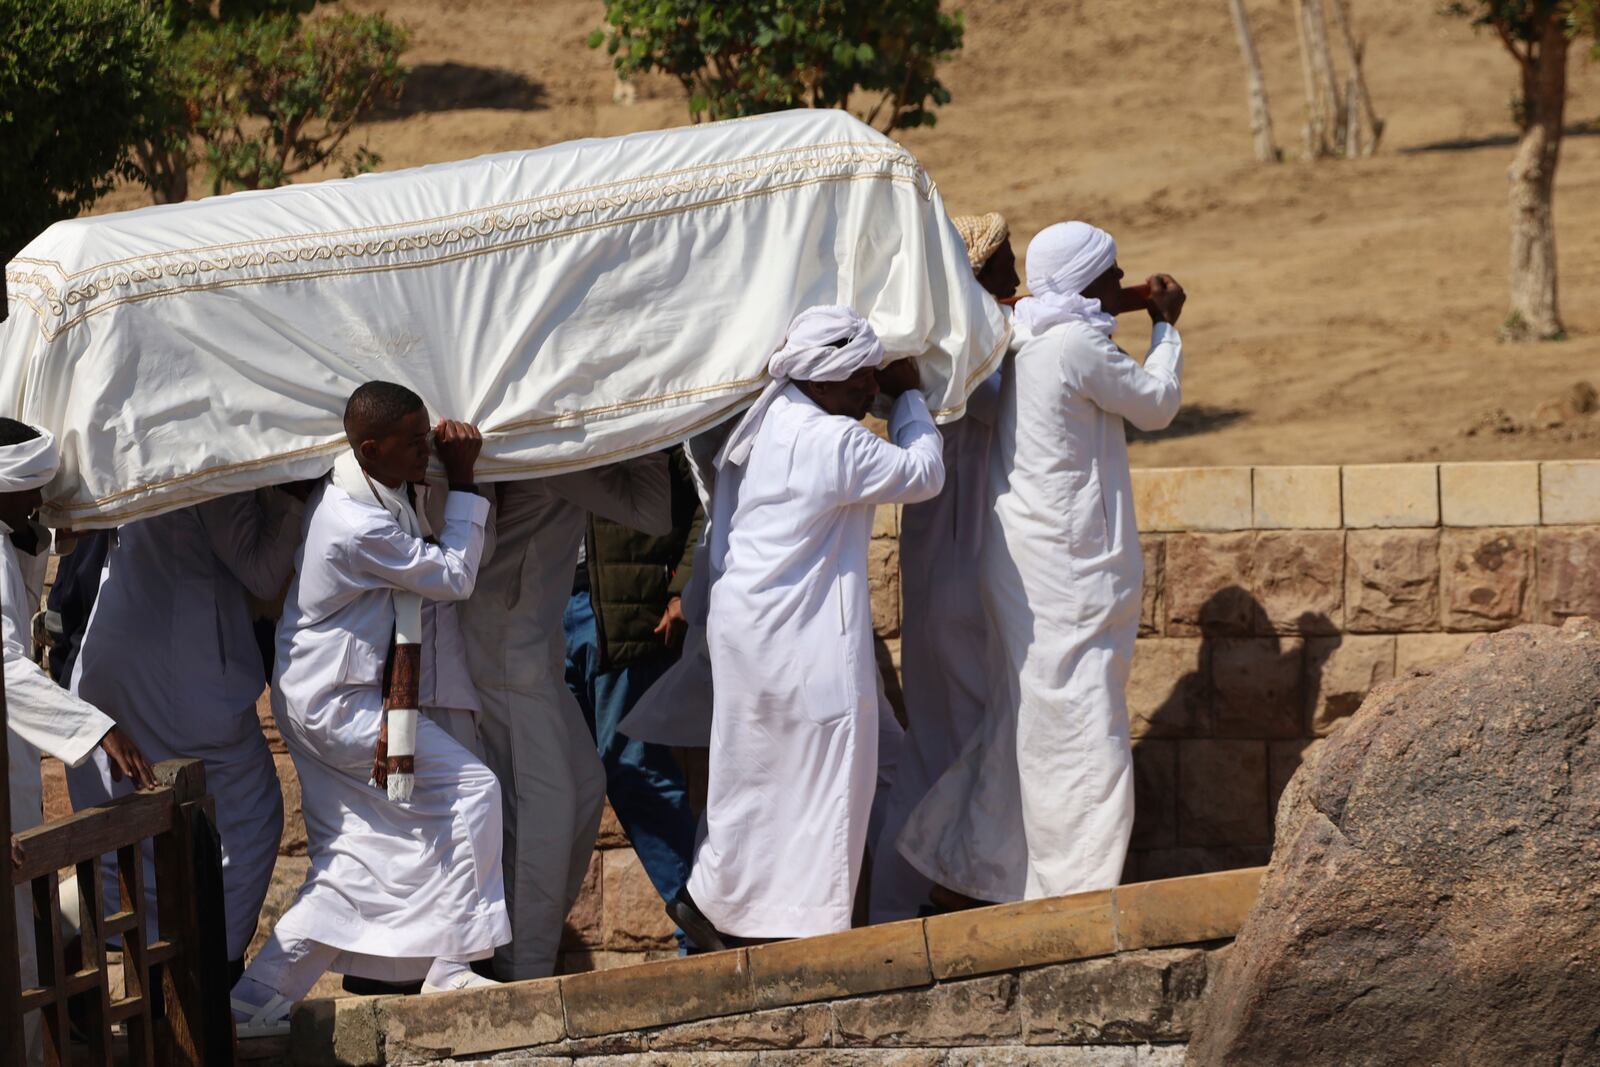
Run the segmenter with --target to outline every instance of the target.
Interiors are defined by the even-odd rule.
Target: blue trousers
[[[564,624],[567,646],[566,681],[579,703],[598,748],[606,774],[608,798],[645,871],[664,901],[670,901],[686,883],[692,861],[697,821],[689,805],[684,774],[669,747],[632,740],[617,732],[617,726],[643,694],[677,658],[663,646],[661,655],[647,661],[604,672],[598,671],[599,654],[597,629],[589,592],[573,592],[565,609]]]

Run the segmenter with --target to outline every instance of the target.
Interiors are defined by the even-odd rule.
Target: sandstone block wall
[[[1551,622],[1600,611],[1600,461],[1143,469],[1132,472],[1145,567],[1140,633],[1128,691],[1130,729],[1135,741],[1137,816],[1126,880],[1146,880],[1267,862],[1275,803],[1308,746],[1335,728],[1382,681],[1455,657],[1478,635],[1527,621]],[[891,619],[899,588],[882,564],[874,570],[875,620]],[[883,635],[899,636],[896,615]]]

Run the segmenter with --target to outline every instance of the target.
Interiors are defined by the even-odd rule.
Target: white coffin
[[[567,144],[385,174],[239,194],[55,224],[7,266],[11,319],[0,327],[0,409],[58,434],[64,466],[47,493],[46,521],[83,528],[112,525],[220,495],[324,473],[343,444],[339,418],[350,390],[369,379],[399,380],[424,396],[432,414],[475,421],[487,435],[481,478],[495,481],[587,467],[655,449],[729,416],[762,389],[765,363],[795,312],[814,303],[847,303],[867,315],[892,354],[920,354],[931,406],[950,418],[1002,355],[1008,327],[994,302],[980,290],[933,183],[907,150],[841,111],[814,110]]]

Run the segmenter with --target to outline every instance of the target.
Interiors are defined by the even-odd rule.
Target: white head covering
[[[1083,298],[1082,290],[1113,265],[1117,257],[1116,241],[1105,231],[1078,220],[1052,225],[1041,231],[1029,245],[1026,255],[1027,281],[1032,294],[1016,303],[1016,317],[1036,335],[1053,326],[1067,322],[1083,322],[1110,336],[1116,328],[1116,317],[1102,310],[1100,300]]]
[[[20,492],[43,487],[54,477],[59,467],[59,454],[53,434],[40,428],[38,437],[12,445],[0,446],[0,493]]]
[[[738,423],[715,460],[719,468],[728,463],[740,466],[747,460],[768,407],[790,381],[842,381],[864,368],[881,366],[885,355],[883,346],[867,321],[850,308],[834,305],[808,307],[792,320],[783,346],[771,356],[767,369],[772,381]]]

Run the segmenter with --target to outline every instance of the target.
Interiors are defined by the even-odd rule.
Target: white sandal
[[[454,975],[442,986],[437,986],[424,981],[421,992],[425,994],[439,993],[463,989],[497,985],[502,984],[495,980],[478,974],[469,970],[465,970]]]
[[[290,1015],[295,1003],[276,993],[265,1005],[258,1006],[236,998],[230,1000],[232,1010],[247,1017],[243,1022],[235,1018],[237,1039],[242,1040],[256,1038],[287,1036],[290,1032]]]

